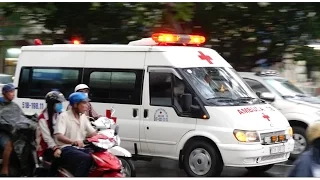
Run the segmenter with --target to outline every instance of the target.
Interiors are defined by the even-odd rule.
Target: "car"
[[[306,138],[306,129],[310,123],[320,120],[320,100],[318,97],[314,97],[306,93],[297,87],[292,83],[288,80],[280,76],[278,72],[270,70],[264,70],[266,71],[252,72],[239,72],[240,75],[253,90],[257,93],[260,98],[265,100],[280,111],[288,120],[290,124],[293,129],[293,137],[295,141],[294,150],[291,154],[290,159],[294,160],[309,147],[308,142]]]

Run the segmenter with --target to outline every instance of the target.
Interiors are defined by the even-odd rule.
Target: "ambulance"
[[[161,157],[176,160],[189,176],[197,177],[220,176],[224,166],[244,167],[251,171],[267,171],[276,163],[287,161],[294,147],[293,132],[286,118],[276,109],[259,98],[231,66],[228,62],[212,49],[200,47],[205,41],[204,36],[157,33],[151,37],[131,42],[127,45],[88,45],[84,44],[40,45],[22,47],[22,51],[18,61],[14,83],[18,87],[16,101],[26,113],[40,113],[45,107],[44,95],[54,89],[59,90],[67,97],[73,92],[76,85],[82,83],[87,84],[90,88],[90,98],[94,109],[101,115],[107,115],[111,108],[117,110],[114,114],[120,127],[120,134],[122,141],[122,147],[130,151],[136,159],[150,160],[154,157]]]

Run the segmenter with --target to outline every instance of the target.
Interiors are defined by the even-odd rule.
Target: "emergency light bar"
[[[276,71],[274,70],[267,70],[265,71],[259,71],[255,74],[258,76],[275,76],[280,74]]]
[[[42,41],[39,39],[34,39],[34,45],[42,45]]]
[[[152,35],[152,40],[159,44],[177,44],[194,45],[199,45],[204,43],[205,41],[205,37],[197,35],[191,35],[175,34],[157,33]]]
[[[81,44],[81,42],[79,40],[75,39],[73,41],[72,39],[72,44]]]

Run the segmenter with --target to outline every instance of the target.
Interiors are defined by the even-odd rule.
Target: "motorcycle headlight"
[[[234,130],[233,133],[236,139],[240,142],[260,142],[259,136],[257,132],[255,131],[238,130]]]

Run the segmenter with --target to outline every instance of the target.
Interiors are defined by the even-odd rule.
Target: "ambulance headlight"
[[[260,142],[259,136],[257,132],[255,131],[238,130],[234,130],[233,133],[236,139],[240,142]]]

